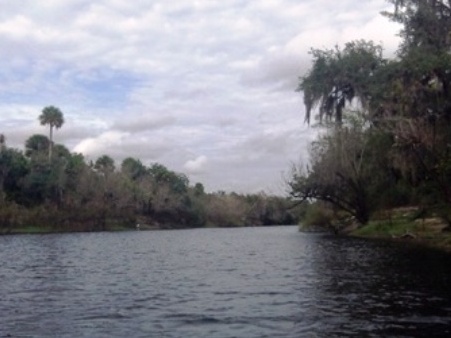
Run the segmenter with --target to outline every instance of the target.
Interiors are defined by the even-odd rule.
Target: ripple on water
[[[0,290],[0,336],[29,337],[308,337],[450,336],[451,278],[450,256],[416,248],[402,247],[387,243],[301,233],[294,226],[238,229],[201,229],[186,231],[175,231],[17,236],[0,237],[0,275],[2,286]]]

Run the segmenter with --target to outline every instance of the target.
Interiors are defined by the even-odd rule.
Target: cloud
[[[305,75],[311,64],[311,58],[309,52],[312,48],[322,49],[331,48],[337,45],[342,46],[347,42],[363,39],[382,44],[386,52],[386,57],[393,57],[400,41],[398,34],[400,26],[377,14],[387,6],[380,1],[372,1],[364,5],[370,8],[358,8],[364,4],[348,0],[342,2],[341,7],[335,7],[336,15],[330,13],[326,15],[323,10],[324,1],[306,1],[302,4],[291,9],[285,16],[298,15],[304,19],[304,27],[295,34],[280,43],[269,46],[259,58],[233,63],[232,67],[241,68],[243,72],[242,80],[244,84],[257,86],[262,84],[284,91],[297,88],[298,77]],[[273,6],[274,4],[270,2],[266,6]]]
[[[73,150],[78,153],[82,153],[88,155],[96,155],[96,156],[104,154],[109,150],[113,150],[116,146],[117,149],[126,135],[127,134],[115,131],[109,131],[101,134],[98,137],[85,139],[75,146]]]
[[[152,1],[131,2],[126,0],[49,0],[42,2],[25,0],[5,2],[0,13],[0,37],[2,65],[0,69],[0,125],[9,145],[22,147],[26,138],[35,133],[47,134],[48,130],[39,124],[37,117],[46,105],[57,105],[65,115],[66,123],[55,135],[55,141],[94,160],[100,155],[108,154],[118,162],[128,156],[139,158],[146,164],[159,162],[176,171],[185,172],[204,184],[208,190],[234,190],[242,192],[269,190],[280,191],[280,176],[290,163],[306,157],[306,150],[316,131],[304,126],[302,96],[294,91],[299,79],[311,66],[310,48],[329,48],[359,37],[383,42],[388,52],[395,50],[398,41],[395,35],[398,27],[378,14],[388,6],[384,0],[344,0],[332,6],[329,0],[193,1],[177,0],[160,2]]]
[[[136,133],[144,131],[148,131],[163,128],[172,125],[176,122],[176,118],[173,116],[167,115],[169,116],[161,115],[163,116],[156,115],[143,114],[139,115],[129,115],[123,118],[117,120],[113,123],[112,128],[116,130],[129,132],[132,133]]]
[[[185,163],[183,167],[185,169],[188,174],[194,175],[199,174],[205,172],[206,168],[205,168],[208,163],[207,157],[202,155],[194,159],[195,160],[190,160]]]

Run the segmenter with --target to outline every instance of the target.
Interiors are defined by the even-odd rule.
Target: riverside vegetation
[[[314,117],[318,123],[318,135],[311,145],[309,162],[294,165],[288,182],[293,198],[311,203],[305,224],[321,224],[339,231],[350,231],[357,235],[420,239],[431,239],[440,245],[450,247],[451,209],[451,2],[443,0],[390,0],[394,11],[381,14],[402,25],[401,36],[402,42],[394,59],[383,58],[383,47],[371,41],[358,40],[347,43],[344,48],[312,49],[313,64],[309,72],[300,79],[298,90],[303,92],[307,123]]]
[[[112,158],[105,154],[89,164],[81,154],[73,154],[63,145],[52,143],[53,130],[61,127],[64,122],[62,114],[57,107],[45,107],[39,121],[50,128],[50,137],[34,134],[26,141],[25,152],[7,147],[5,137],[0,135],[0,224],[3,232],[32,231],[68,231],[104,230],[134,226],[138,223],[150,228],[209,226],[234,226],[294,223],[307,210],[303,223],[327,226],[335,231],[354,230],[353,234],[398,237],[433,237],[446,244],[451,223],[451,6],[447,0],[388,0],[395,10],[382,14],[403,26],[401,33],[402,41],[395,59],[383,58],[383,47],[371,41],[358,40],[347,43],[344,48],[312,49],[313,65],[308,74],[300,78],[298,90],[304,94],[307,123],[316,118],[319,137],[311,144],[309,161],[294,166],[287,181],[292,199],[304,202],[294,210],[289,199],[264,194],[248,195],[221,192],[206,193],[201,182],[191,186],[186,176],[172,171],[161,164],[155,163],[146,168],[139,159],[126,158],[117,169]],[[407,213],[398,211],[411,206],[415,211]],[[426,226],[435,223],[440,226]]]
[[[58,107],[49,106],[44,108],[39,118],[41,124],[50,126],[50,137],[38,134],[30,136],[25,143],[25,151],[8,147],[5,135],[0,135],[0,233],[72,231],[97,231],[127,229],[134,229],[138,223],[142,229],[183,228],[192,227],[294,224],[297,220],[295,209],[289,210],[291,203],[287,198],[267,195],[263,193],[244,195],[222,192],[206,193],[201,183],[190,185],[188,178],[184,174],[176,173],[158,162],[146,167],[139,159],[125,158],[118,169],[113,158],[107,155],[100,156],[96,161],[87,162],[82,154],[72,153],[62,144],[53,144],[53,131],[64,124],[63,114]]]

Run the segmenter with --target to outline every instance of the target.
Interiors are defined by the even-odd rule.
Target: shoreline
[[[420,237],[422,238],[411,238],[403,237],[405,238],[395,237],[391,237],[382,235],[366,236],[351,233],[346,235],[353,237],[374,240],[380,240],[389,241],[401,244],[410,244],[425,248],[439,251],[445,253],[451,254],[451,236],[444,236],[445,238],[438,237],[430,238]]]
[[[424,225],[418,226],[418,222],[412,221],[408,222],[404,222],[401,228],[387,222],[379,222],[375,223],[369,223],[368,225],[344,233],[344,235],[359,238],[376,239],[387,240],[400,243],[409,243],[432,249],[438,250],[447,253],[451,253],[451,231],[444,231],[445,226],[443,225],[439,227],[425,227]]]

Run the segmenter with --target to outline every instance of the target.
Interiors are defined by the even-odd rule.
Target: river
[[[203,229],[168,231],[149,231],[3,236],[0,240],[0,337],[260,337],[451,337],[451,256],[409,245],[297,232],[297,227],[255,227],[232,229]]]

